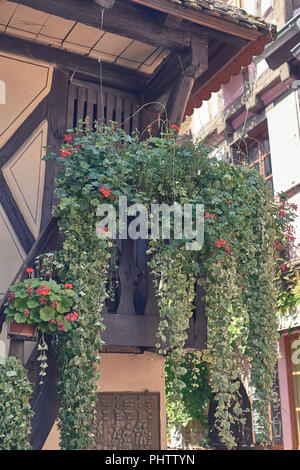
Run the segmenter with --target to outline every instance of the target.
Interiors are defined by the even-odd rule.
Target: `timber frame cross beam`
[[[242,66],[249,65],[255,55],[260,55],[266,44],[276,37],[276,28],[260,19],[251,17],[241,10],[229,7],[225,2],[209,0],[50,0],[10,0],[10,2],[30,8],[57,17],[130,39],[156,48],[168,54],[152,74],[145,73],[112,63],[103,63],[103,85],[133,93],[137,96],[140,104],[150,103],[149,112],[160,113],[166,108],[167,118],[172,124],[180,125],[185,114],[191,115],[195,107],[200,107],[203,100],[208,100],[213,92],[218,91],[222,85],[229,82],[231,76],[239,74]],[[78,54],[74,54],[63,48],[48,47],[37,42],[29,44],[29,40],[23,40],[19,50],[20,40],[9,36],[5,31],[0,40],[0,48],[7,52],[30,54],[35,58],[47,61],[64,69],[99,79],[99,66],[94,58]]]
[[[69,20],[78,22],[92,27],[99,28],[102,16],[102,11],[104,10],[102,27],[104,31],[138,40],[153,46],[172,51],[180,51],[190,46],[192,34],[199,34],[199,29],[201,25],[201,34],[205,33],[212,38],[221,40],[226,43],[235,45],[240,47],[250,40],[258,36],[258,32],[251,30],[242,35],[239,27],[232,23],[225,22],[226,27],[221,23],[220,30],[215,26],[216,21],[203,21],[204,15],[197,21],[198,11],[188,9],[170,1],[162,2],[166,11],[152,4],[152,0],[148,2],[133,0],[63,0],[10,0],[11,2],[26,6],[37,10]]]

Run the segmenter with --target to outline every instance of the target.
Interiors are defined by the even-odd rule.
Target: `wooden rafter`
[[[129,2],[118,0],[112,8],[104,10],[103,21],[102,27],[104,31],[135,39],[157,47],[169,50],[180,50],[184,47],[190,45],[190,33],[186,33],[182,27],[177,28],[171,27],[162,27],[158,18],[165,15],[158,13],[156,15],[150,14],[149,10]],[[13,3],[19,4],[63,18],[81,23],[99,29],[101,24],[102,8],[93,0],[42,0],[12,0]]]
[[[205,33],[209,37],[221,40],[221,41],[241,47],[245,44],[246,39],[231,33],[231,31],[223,32],[213,27],[206,27],[203,23],[200,30],[198,22],[194,23],[192,17],[187,19],[176,15],[172,9],[172,14],[157,11],[159,10],[154,11],[126,0],[117,0],[113,7],[104,11],[103,22],[102,27],[104,31],[116,34],[141,41],[145,43],[171,51],[180,51],[185,47],[191,46],[190,45],[192,35],[201,34]],[[11,0],[12,2],[70,20],[82,23],[99,29],[101,22],[101,7],[96,4],[94,0],[64,0],[63,2],[60,0]]]

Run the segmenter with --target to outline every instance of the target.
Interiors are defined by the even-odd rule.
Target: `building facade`
[[[50,356],[47,377],[40,387],[37,382],[36,365],[38,353],[35,344],[7,335],[4,306],[9,286],[24,279],[27,267],[33,267],[37,255],[61,249],[57,220],[51,216],[54,199],[56,167],[53,162],[43,160],[45,146],[59,153],[67,129],[75,128],[80,120],[118,122],[128,134],[136,129],[142,133],[152,124],[152,135],[159,135],[158,123],[165,118],[162,108],[154,105],[161,102],[172,125],[180,126],[184,113],[191,114],[195,102],[199,103],[228,77],[239,71],[256,54],[260,54],[276,33],[267,23],[216,1],[185,2],[141,0],[88,0],[44,1],[28,0],[0,0],[0,284],[0,356],[15,355],[23,361],[35,386],[32,407],[34,411],[31,441],[33,449],[57,448],[59,439],[55,422],[59,405],[56,391],[57,373],[54,358]],[[106,326],[102,356],[99,406],[98,447],[102,449],[158,449],[166,447],[166,423],[163,357],[156,352],[156,335],[159,319],[151,277],[146,263],[146,245],[132,240],[122,240],[119,246],[119,266],[118,275],[121,294],[113,305],[106,305],[102,314]],[[194,306],[200,312],[191,319],[189,348],[201,349],[205,341],[206,329],[198,304]]]
[[[239,73],[223,84],[222,90],[212,94],[182,127],[191,130],[194,137],[206,140],[215,147],[214,155],[237,164],[244,164],[254,168],[262,174],[270,190],[274,195],[283,194],[287,202],[296,205],[298,217],[295,222],[295,245],[300,244],[300,109],[299,105],[300,89],[300,0],[228,0],[227,3],[244,8],[249,14],[261,16],[278,27],[278,37],[273,43],[267,46],[263,54],[256,58]],[[287,312],[285,319],[281,321],[279,346],[278,377],[274,377],[274,386],[279,393],[281,406],[270,411],[270,429],[275,442],[275,448],[287,449],[300,449],[300,368],[299,354],[300,312],[293,309]],[[300,260],[299,246],[290,253],[290,264],[297,270]],[[254,430],[253,441],[255,444],[255,415],[253,420]],[[251,390],[247,391],[251,402]]]

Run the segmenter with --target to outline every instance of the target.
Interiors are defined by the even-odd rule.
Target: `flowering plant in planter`
[[[46,281],[34,278],[32,279],[27,279],[11,287],[8,296],[6,311],[6,322],[10,323],[14,321],[19,324],[26,324],[30,326],[35,325],[42,333],[51,334],[65,331],[69,331],[72,327],[72,323],[77,320],[78,314],[73,309],[75,301],[74,298],[76,294],[72,289],[72,284],[68,284],[62,285],[53,280]]]
[[[6,321],[10,326],[10,333],[25,336],[30,336],[30,327],[33,327],[41,332],[40,340],[38,345],[40,366],[41,385],[43,382],[43,378],[46,374],[45,370],[48,366],[46,352],[48,347],[43,334],[53,334],[70,331],[72,328],[72,324],[78,319],[78,313],[74,311],[75,299],[76,295],[70,283],[60,284],[52,279],[47,281],[40,278],[31,278],[34,270],[31,268],[26,268],[29,278],[10,287],[10,291],[7,298],[6,309]]]

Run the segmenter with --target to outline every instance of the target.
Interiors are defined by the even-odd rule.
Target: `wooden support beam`
[[[100,70],[98,61],[94,59],[76,54],[60,49],[50,47],[4,34],[0,36],[0,51],[21,55],[33,59],[41,60],[47,63],[52,64],[60,68],[78,72],[100,80]],[[117,65],[103,62],[102,64],[103,80],[103,85],[122,90],[137,93],[143,90],[149,80],[147,76],[139,72],[133,71]]]
[[[182,28],[166,27],[162,27],[159,23],[158,18],[166,16],[158,12],[153,13],[153,10],[148,9],[124,0],[117,0],[113,8],[104,9],[102,30],[141,41],[159,48],[170,50],[180,50],[185,46],[189,46],[191,35]],[[19,4],[63,18],[85,24],[93,27],[99,29],[101,23],[102,9],[94,0],[42,0],[12,0],[13,3]]]
[[[183,118],[184,113],[196,78],[202,75],[208,69],[208,39],[204,37],[200,38],[197,36],[192,38],[192,42],[189,60],[185,65],[180,64],[182,68],[179,76],[176,82],[173,86],[168,100],[166,112],[167,116],[166,117],[170,124],[174,124],[180,126]]]
[[[20,360],[24,366],[24,340],[19,340],[11,339],[10,342],[9,355],[10,357],[13,356]]]
[[[193,93],[195,90],[196,94],[202,86],[204,86],[225,68],[230,60],[235,57],[238,52],[238,48],[232,45],[228,44],[219,50],[210,61],[208,69],[197,79],[193,91],[192,89],[192,94],[191,98],[193,97]],[[239,71],[235,72],[239,74]]]

